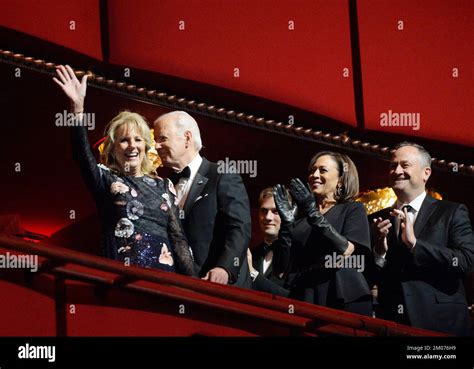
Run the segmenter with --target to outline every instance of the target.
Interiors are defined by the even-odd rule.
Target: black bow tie
[[[182,177],[186,179],[190,178],[191,172],[190,168],[189,167],[185,167],[181,172],[176,172],[171,175],[170,178],[174,185],[176,185]]]
[[[269,251],[273,251],[274,247],[272,242],[272,244],[268,244],[264,242],[263,248],[264,254],[265,256]]]

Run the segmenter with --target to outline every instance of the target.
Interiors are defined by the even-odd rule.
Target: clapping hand
[[[354,245],[343,236],[337,232],[321,213],[316,205],[316,202],[313,194],[303,183],[300,179],[292,179],[290,185],[290,192],[298,206],[302,211],[306,213],[306,218],[308,222],[313,228],[318,230],[333,246],[338,253],[345,255],[350,255],[354,249]]]
[[[375,234],[375,252],[382,256],[388,251],[388,247],[387,238],[389,231],[392,226],[392,224],[389,219],[384,220],[380,217],[373,220],[375,227],[374,226]]]
[[[286,225],[294,223],[295,218],[295,213],[296,207],[290,204],[285,187],[282,185],[278,184],[273,187],[273,194],[276,208],[278,212],[281,219],[282,224]]]
[[[316,204],[314,196],[304,184],[301,180],[297,178],[298,179],[292,179],[290,183],[290,192],[299,209],[303,210],[307,214],[316,208]]]
[[[399,232],[401,232],[401,239],[408,249],[410,250],[415,246],[416,242],[416,238],[414,232],[414,225],[412,219],[408,216],[408,212],[406,208],[402,209],[404,210],[394,209],[390,212],[391,216],[399,218],[400,227]]]

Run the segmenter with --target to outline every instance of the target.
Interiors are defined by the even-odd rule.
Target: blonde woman
[[[79,81],[69,66],[58,66],[57,71],[57,78],[52,78],[62,89],[71,102],[71,110],[76,116],[78,124],[72,128],[72,140],[74,159],[79,165],[84,179],[95,200],[103,230],[102,244],[104,256],[126,263],[149,268],[153,268],[190,275],[196,275],[193,258],[185,237],[173,208],[173,197],[169,181],[156,176],[146,155],[152,146],[150,131],[145,119],[138,114],[130,112],[120,112],[107,126],[105,132],[106,138],[102,158],[105,165],[98,164],[90,148],[85,125],[80,124],[83,117],[87,83],[87,74]]]

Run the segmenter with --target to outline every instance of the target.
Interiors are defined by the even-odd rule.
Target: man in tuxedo
[[[426,194],[425,187],[431,173],[431,156],[423,147],[413,143],[403,142],[397,146],[391,158],[390,169],[390,183],[398,199],[394,205],[372,215],[371,220],[373,228],[372,241],[377,269],[378,298],[381,310],[378,317],[421,328],[457,335],[471,335],[471,325],[463,283],[463,278],[471,272],[474,259],[474,241],[466,205],[445,201],[438,201]]]
[[[198,124],[188,113],[181,111],[173,111],[157,118],[154,123],[154,134],[157,151],[164,165],[174,171],[171,177],[176,189],[176,202],[180,210],[180,216],[184,231],[203,279],[222,284],[232,284],[242,287],[250,288],[251,282],[246,255],[251,233],[251,220],[248,196],[240,175],[234,174],[219,173],[217,164],[209,161],[198,153],[203,148]]]
[[[248,251],[249,266],[252,279],[252,288],[257,290],[287,297],[289,292],[284,286],[285,281],[284,276],[273,273],[272,261],[273,257],[273,244],[278,237],[278,233],[280,228],[281,220],[276,207],[273,196],[273,189],[269,187],[260,192],[259,199],[259,225],[264,237],[264,241],[259,245]]]

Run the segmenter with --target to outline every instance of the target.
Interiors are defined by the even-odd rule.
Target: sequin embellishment
[[[149,177],[145,176],[143,177],[143,181],[149,185],[154,187],[157,186],[156,181],[153,179]]]
[[[118,249],[118,253],[122,253],[127,252],[132,249],[131,248],[130,246],[124,246],[126,247],[121,247]]]
[[[110,192],[115,195],[118,194],[123,194],[129,191],[130,189],[128,186],[121,182],[116,181],[112,183],[110,187]]]
[[[142,203],[136,200],[131,200],[127,205],[127,217],[132,220],[136,220],[138,219],[143,215],[144,211],[144,207]]]
[[[97,168],[98,167],[103,170],[108,171],[110,171],[110,169],[106,166],[102,164],[97,164]]]
[[[171,207],[171,201],[170,197],[167,193],[163,193],[165,194],[162,194],[162,196],[166,201],[166,203],[169,204],[167,205]]]
[[[118,222],[115,229],[115,236],[120,237],[124,237],[128,238],[129,237],[133,234],[134,230],[134,226],[132,222],[129,219],[125,218],[121,218]]]

